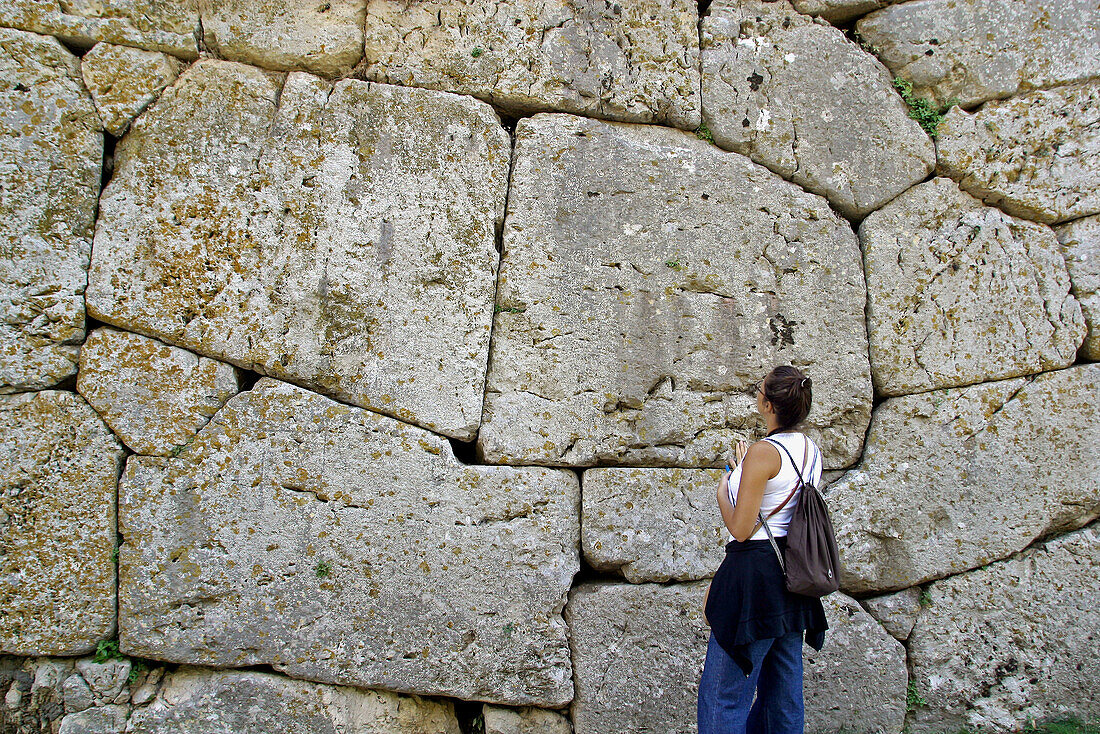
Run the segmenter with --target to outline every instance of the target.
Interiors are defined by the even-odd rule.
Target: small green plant
[[[97,643],[95,652],[93,658],[93,662],[98,663],[105,663],[113,659],[125,659],[119,649],[119,644],[117,639],[103,640]]]
[[[321,579],[326,578],[331,574],[331,567],[329,563],[324,560],[319,560],[315,567],[315,573],[316,577]]]
[[[190,447],[193,442],[195,437],[193,436],[184,443],[174,446],[170,451],[170,456],[174,458],[179,456],[183,451]]]
[[[900,78],[895,78],[893,82],[894,86],[910,109],[909,116],[913,119],[934,139],[938,136],[938,126],[945,116],[947,108],[939,109],[930,100],[914,96],[912,84],[908,81]]]
[[[919,599],[920,606],[925,607],[931,606],[932,602],[932,597],[930,591],[927,589],[922,589]]]
[[[906,700],[906,710],[911,712],[917,708],[922,707],[928,704],[917,688],[915,683],[911,681],[907,685]]]
[[[120,546],[116,545],[112,551],[111,558],[113,563],[117,564],[119,559]]]
[[[483,49],[476,47],[471,50],[471,56],[475,59],[480,57],[483,53]]]
[[[675,270],[680,270],[681,265],[679,261],[669,260],[671,261],[666,261],[665,265],[669,268]]]
[[[698,138],[713,144],[715,143],[711,132],[705,123],[703,121],[694,132]]]
[[[494,313],[511,313],[516,314],[525,312],[526,307],[507,307],[499,305],[496,305],[494,309]]]
[[[506,637],[510,637],[514,630],[513,624],[509,622],[505,624],[503,628],[503,632]]]
[[[138,659],[133,659],[131,662],[131,669],[128,675],[127,681],[131,684],[135,683],[139,677],[149,669],[148,665],[144,660]]]

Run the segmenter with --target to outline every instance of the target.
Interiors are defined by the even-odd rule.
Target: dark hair
[[[810,410],[812,399],[812,381],[794,366],[783,365],[775,368],[768,374],[763,383],[764,397],[772,404],[781,429],[786,430],[792,428],[805,419]]]

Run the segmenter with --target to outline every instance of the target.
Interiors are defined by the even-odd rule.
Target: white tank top
[[[798,464],[804,480],[819,487],[822,471],[822,459],[820,450],[814,442],[797,432],[786,432],[771,435],[770,439],[784,445]],[[777,447],[773,447],[780,455],[781,467],[777,475],[766,482],[760,511],[766,517],[785,500],[797,484],[798,476],[786,453]],[[774,537],[787,536],[789,524],[800,495],[797,491],[785,507],[767,521]],[[735,504],[740,483],[742,466],[738,465],[733,471],[729,479],[728,490],[730,501]],[[761,526],[749,540],[767,540],[768,534]],[[806,455],[806,465],[802,467],[803,455]],[[805,448],[809,443],[808,456]]]

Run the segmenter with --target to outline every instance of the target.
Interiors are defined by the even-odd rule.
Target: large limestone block
[[[696,580],[712,576],[724,558],[724,546],[728,538],[716,501],[716,490],[722,476],[723,470],[610,468],[587,470],[583,476],[581,539],[585,559],[594,569],[619,572],[632,583]]]
[[[1067,268],[1072,284],[1072,292],[1080,304],[1086,324],[1087,332],[1081,353],[1087,359],[1100,361],[1100,216],[1092,216],[1058,227],[1055,231],[1062,246]]]
[[[1047,223],[1056,223],[1100,212],[1100,92],[1100,81],[1032,93],[1004,101],[990,102],[972,115],[954,107],[940,125],[937,145],[938,171],[955,179],[968,192],[1017,216]]]
[[[1070,280],[1056,237],[1048,227],[1012,217],[969,196],[948,179],[939,178],[916,187],[865,219],[859,231],[865,259],[868,295],[867,318],[872,370],[876,390],[885,395],[896,395],[1028,374],[1072,365],[1085,330],[1080,306],[1071,294]]]
[[[301,0],[199,0],[202,16],[203,41],[209,50],[221,58],[248,63],[270,69],[307,71],[330,77],[343,76],[363,58],[364,24],[367,0],[327,0],[323,2],[308,2]]]
[[[199,27],[199,14],[194,0],[57,0],[5,0],[0,6],[0,25],[58,37],[88,48],[98,41],[164,52],[190,61],[198,56],[197,31]]]
[[[366,25],[366,76],[375,80],[469,94],[515,112],[560,111],[614,120],[652,122],[690,129],[699,126],[699,47],[696,4],[687,0],[628,0],[612,3],[601,0],[433,0],[411,3],[401,0],[369,0]]]
[[[846,39],[841,31],[800,14],[785,0],[748,0],[713,6],[702,26],[702,90],[703,118],[718,145],[743,154],[813,192],[824,196],[846,217],[861,218],[916,183],[925,179],[935,164],[935,148],[892,87],[890,76],[877,60]]]
[[[891,399],[876,408],[862,463],[827,491],[841,552],[842,588],[859,593],[899,589],[971,569],[1018,552],[1043,535],[1078,527],[1100,515],[1100,451],[1100,365],[1087,365],[1042,375]]]
[[[173,57],[163,53],[102,43],[98,43],[81,59],[81,71],[84,82],[94,101],[105,129],[113,136],[120,137],[133,119],[155,100],[165,87],[174,82],[180,73],[181,63]]]
[[[519,122],[482,431],[479,449],[490,462],[582,465],[625,463],[682,466],[720,466],[734,440],[764,433],[748,388],[779,363],[801,365],[814,380],[814,406],[806,425],[833,468],[848,465],[859,455],[871,400],[864,323],[865,290],[859,250],[851,229],[820,197],[807,193],[739,155],[724,152],[684,132],[648,126],[612,124],[563,115],[539,115]]]
[[[88,293],[89,308],[103,321],[406,420],[461,439],[473,439],[480,419],[496,274],[495,228],[503,216],[511,143],[490,106],[467,97],[346,80],[334,85],[300,71],[283,77],[232,62],[202,61],[190,68],[132,127],[117,149],[117,171],[102,198]]]
[[[81,82],[79,61],[54,39],[0,27],[0,265],[0,392],[50,387],[75,373],[79,346],[84,338],[84,292],[100,183],[103,143],[96,111]]]
[[[101,420],[80,397],[70,392],[45,391],[0,397],[0,625],[0,652],[24,655],[75,655],[93,650],[99,640],[112,637],[115,626],[115,494],[124,451]]]
[[[1096,583],[1100,573],[1100,530],[1095,525],[1038,546],[1017,557],[930,585],[930,603],[924,608],[908,644],[915,688],[925,702],[911,713],[907,730],[919,734],[961,730],[1020,731],[1032,723],[1070,714],[1088,722],[1100,719],[1100,607]]]
[[[77,389],[106,422],[127,447],[138,453],[166,456],[179,451],[228,399],[238,391],[238,371],[233,367],[145,337],[108,328],[101,328],[92,333],[82,349]]]
[[[910,81],[918,95],[930,98],[940,105],[959,104],[968,108],[988,100],[1100,76],[1100,7],[1092,0],[1061,0],[1055,4],[1041,0],[919,0],[893,5],[865,16],[855,25],[859,34],[893,73]]]
[[[120,487],[120,645],[128,655],[225,667],[265,664],[304,679],[511,704],[561,706],[572,698],[571,666],[562,611],[573,576],[579,569],[579,485],[569,472],[532,468],[466,467],[456,461],[447,442],[434,434],[264,377],[252,390],[234,397],[175,459],[131,457]]]
[[[373,734],[384,732],[391,734],[460,734],[452,703],[432,701],[381,691],[364,691],[348,687],[320,685],[260,672],[214,671],[184,667],[168,676],[157,698],[148,706],[133,712],[126,730],[128,734],[166,734],[180,732],[191,734],[267,734],[271,732],[290,734]]]

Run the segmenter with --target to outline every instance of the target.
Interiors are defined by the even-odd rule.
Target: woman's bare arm
[[[722,481],[718,497],[718,502],[724,523],[732,536],[739,541],[745,541],[751,536],[756,528],[766,482],[777,475],[781,467],[779,452],[767,442],[761,441],[750,447],[742,465],[741,476],[737,494],[737,503],[734,507],[729,500],[728,491],[722,491],[727,483]]]

